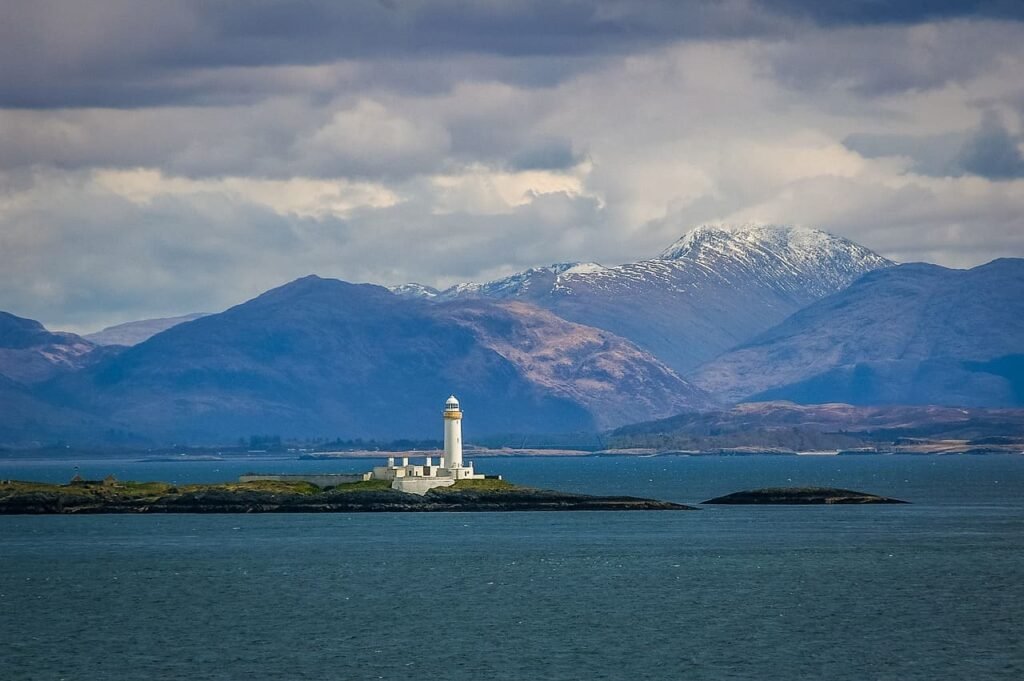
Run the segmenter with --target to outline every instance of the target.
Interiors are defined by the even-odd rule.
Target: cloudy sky
[[[1024,2],[904,2],[787,0],[695,2],[671,0],[288,0],[5,0],[0,7],[0,309],[40,320],[52,328],[86,331],[130,319],[222,309],[306,273],[387,284],[417,281],[437,286],[494,278],[531,266],[575,259],[613,264],[653,256],[693,225],[708,222],[769,221],[819,227],[855,240],[893,259],[967,267],[1001,256],[1024,256]]]

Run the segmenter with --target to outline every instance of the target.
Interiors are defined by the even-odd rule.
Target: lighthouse
[[[463,468],[462,447],[462,431],[461,427],[462,415],[459,402],[453,394],[447,399],[443,413],[444,423],[444,439],[445,467],[451,470],[457,470]]]
[[[462,429],[461,424],[463,415],[458,399],[453,395],[447,399],[443,413],[444,427],[444,454],[439,465],[434,465],[433,457],[427,456],[422,464],[410,463],[410,456],[400,456],[400,463],[395,460],[399,457],[389,456],[385,466],[375,466],[371,472],[365,474],[364,480],[391,480],[391,488],[399,491],[422,495],[431,489],[439,487],[448,487],[464,480],[482,480],[489,476],[475,473],[473,461],[463,463]],[[490,476],[500,480],[502,476]]]

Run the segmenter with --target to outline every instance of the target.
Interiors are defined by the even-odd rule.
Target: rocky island
[[[774,505],[844,504],[904,504],[909,502],[862,492],[834,488],[812,487],[791,487],[787,488],[766,488],[736,492],[702,502],[704,504],[741,505],[761,504]]]
[[[389,480],[370,480],[322,488],[306,482],[259,481],[234,483],[174,485],[160,482],[122,482],[109,478],[103,481],[77,481],[64,485],[16,481],[0,481],[0,514],[193,513],[442,512],[558,511],[627,510],[695,510],[693,506],[625,496],[594,496],[522,487],[500,480],[461,480],[449,487],[432,489],[420,496],[391,489]]]

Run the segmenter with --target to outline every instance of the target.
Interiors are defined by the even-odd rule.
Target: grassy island
[[[511,511],[620,510],[693,510],[687,505],[623,496],[594,496],[522,487],[500,480],[462,480],[450,487],[432,489],[423,496],[394,491],[387,480],[362,481],[324,488],[305,482],[264,480],[249,482],[177,485],[161,482],[121,482],[109,478],[104,481],[75,481],[63,485],[18,481],[0,481],[0,514],[183,513],[366,512]]]

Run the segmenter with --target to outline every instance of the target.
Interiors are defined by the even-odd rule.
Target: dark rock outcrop
[[[875,495],[867,493],[835,488],[808,487],[806,488],[767,488],[737,492],[701,502],[705,504],[738,505],[819,505],[848,504],[904,504],[910,502]]]

